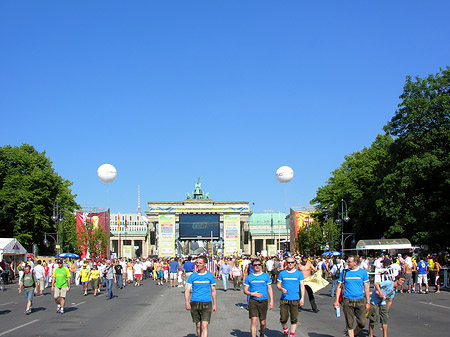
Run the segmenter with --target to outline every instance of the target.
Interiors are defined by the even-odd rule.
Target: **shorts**
[[[371,303],[371,308],[370,308],[368,317],[370,325],[374,325],[378,323],[383,324],[388,324],[388,314],[387,305],[372,305]]]
[[[286,324],[290,316],[291,325],[292,324],[297,324],[298,320],[299,302],[299,300],[280,300],[280,320],[281,324]]]
[[[419,274],[418,277],[418,283],[420,284],[425,283],[423,284],[428,284],[427,274]]]
[[[350,299],[344,298],[342,302],[342,306],[346,321],[346,326],[347,330],[354,330],[354,319],[356,318],[357,325],[362,329],[365,327],[366,321],[366,311],[365,309],[366,301],[364,298],[360,299]]]
[[[97,289],[99,284],[99,280],[98,278],[96,279],[91,279],[91,285],[93,289]]]
[[[166,270],[163,271],[164,277],[166,279],[170,278],[169,277],[169,272]]]
[[[265,321],[266,319],[268,308],[268,299],[260,301],[250,298],[249,305],[249,316],[250,320],[253,317],[258,317],[260,321]]]
[[[199,302],[191,301],[190,304],[191,308],[190,313],[191,311],[191,316],[194,323],[202,322],[206,322],[210,323],[212,311],[212,302]]]
[[[67,287],[59,288],[55,287],[54,294],[54,298],[58,298],[60,297],[65,298],[67,293]]]
[[[40,290],[42,291],[44,288],[44,278],[39,278],[38,280],[37,278],[38,285]]]
[[[83,285],[90,283],[88,282],[90,281],[85,281],[80,283]]]
[[[413,282],[412,273],[408,273],[410,274],[405,274],[405,279],[404,286],[409,287],[407,286],[412,286],[413,284]]]
[[[30,290],[24,290],[23,292],[27,301],[31,301],[33,300],[34,288]]]
[[[134,274],[134,276],[137,280],[138,279],[142,278],[142,274]]]
[[[177,273],[172,273],[171,271],[170,275],[170,279],[172,280],[176,280],[177,278]]]
[[[158,279],[162,279],[163,277],[163,272],[164,271],[161,270],[157,271],[157,277]]]

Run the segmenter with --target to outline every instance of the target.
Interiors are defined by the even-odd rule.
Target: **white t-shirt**
[[[133,269],[135,274],[142,274],[142,265],[140,263],[136,263],[135,265],[134,263]]]
[[[43,266],[39,264],[34,268],[34,271],[36,279],[40,279],[44,277],[45,273],[45,270]]]
[[[273,270],[274,261],[271,259],[267,261],[266,266],[268,272],[269,272]]]
[[[393,270],[393,274],[395,278],[398,274],[402,273],[401,272],[401,268],[402,269],[400,265],[396,263],[392,264],[391,264],[390,268]]]

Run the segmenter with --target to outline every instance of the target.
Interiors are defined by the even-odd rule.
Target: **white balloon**
[[[294,175],[294,171],[288,166],[281,166],[276,172],[276,176],[277,180],[281,183],[287,183],[291,181],[292,180]]]
[[[103,164],[98,168],[97,173],[98,178],[104,183],[109,183],[113,182],[116,178],[117,177],[117,173],[116,169],[113,165],[109,164]]]

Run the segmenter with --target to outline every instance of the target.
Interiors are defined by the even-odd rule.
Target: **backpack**
[[[33,272],[30,272],[31,276],[31,279],[27,277],[28,278],[25,278],[26,274],[23,274],[22,279],[24,289],[25,288],[34,287],[35,283],[35,276]]]
[[[342,267],[342,266],[341,264],[338,268],[337,266],[336,273],[334,275],[335,278],[339,279],[341,273]]]

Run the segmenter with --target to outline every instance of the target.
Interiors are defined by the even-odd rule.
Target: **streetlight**
[[[57,256],[59,255],[60,251],[59,229],[59,226],[63,220],[63,216],[64,210],[60,210],[59,205],[58,199],[57,197],[53,204],[53,214],[51,218],[55,223],[56,221],[56,250]],[[46,238],[43,240],[46,241]]]
[[[347,202],[343,199],[341,199],[340,208],[340,213],[339,210],[339,204],[338,207],[338,218],[334,221],[338,224],[341,224],[341,252],[343,256],[344,254],[344,222],[348,222],[351,220],[350,219],[347,214],[348,210]],[[345,207],[345,213],[344,210],[344,205]]]

